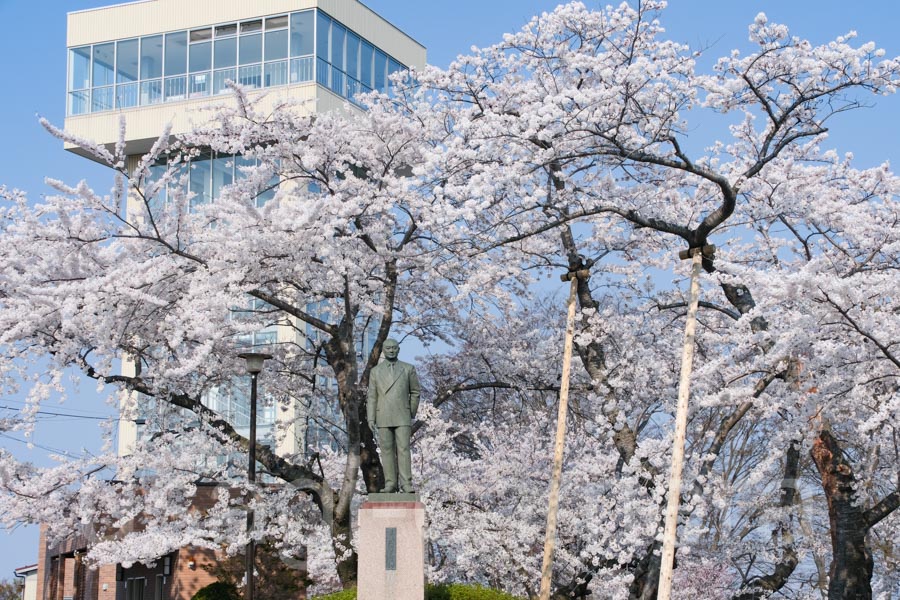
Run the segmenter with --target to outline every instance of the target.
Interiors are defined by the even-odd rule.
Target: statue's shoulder
[[[401,367],[409,371],[415,371],[415,367],[413,364],[402,361],[397,361],[403,366]]]

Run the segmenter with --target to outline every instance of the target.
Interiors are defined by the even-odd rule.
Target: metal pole
[[[256,442],[257,400],[257,383],[258,373],[251,373],[250,420],[249,450],[248,480],[252,487],[256,480]],[[254,524],[254,512],[250,505],[253,493],[248,501],[247,520],[247,531],[249,538],[246,551],[246,569],[247,589],[246,600],[254,600],[254,577],[255,543],[252,537],[252,532]]]
[[[680,380],[676,413],[675,433],[673,444],[672,466],[669,483],[661,564],[657,600],[669,600],[672,586],[673,567],[682,477],[690,384],[690,380],[695,342],[696,317],[699,301],[699,279],[701,263],[705,248],[693,248],[689,252],[692,259],[689,305],[685,329]]]
[[[587,277],[587,270],[563,275],[563,280],[571,279],[569,295],[560,396],[554,458],[551,481],[543,559],[541,584],[539,596],[540,600],[549,600],[553,557],[556,539],[559,492],[565,439],[570,373],[574,331],[576,290],[578,277]]]

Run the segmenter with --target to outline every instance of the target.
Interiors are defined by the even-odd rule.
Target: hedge
[[[432,585],[426,585],[425,600],[519,600],[518,598],[504,592],[476,585],[456,584],[446,584]],[[331,594],[317,597],[311,600],[356,600],[356,589],[352,588]]]
[[[191,600],[240,600],[241,598],[235,586],[222,582],[215,582],[203,588],[202,588],[193,596]]]

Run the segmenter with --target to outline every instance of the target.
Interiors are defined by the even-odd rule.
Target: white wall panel
[[[227,0],[145,0],[136,2],[68,13],[68,47],[187,29],[300,10],[319,6],[325,11],[406,65],[418,67],[425,66],[426,52],[424,47],[357,0]]]

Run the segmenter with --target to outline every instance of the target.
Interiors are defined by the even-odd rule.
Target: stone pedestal
[[[358,583],[358,600],[424,600],[424,507],[417,494],[400,494],[370,494],[359,510],[358,551],[359,562]]]

